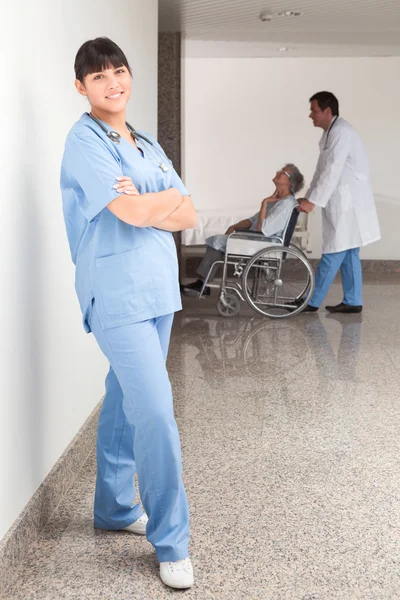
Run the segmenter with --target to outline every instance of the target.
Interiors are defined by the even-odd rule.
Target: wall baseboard
[[[363,273],[379,275],[390,274],[400,274],[400,260],[370,260],[366,259],[361,261],[362,265]],[[185,259],[185,263],[182,275],[187,278],[196,278],[197,276],[196,270],[201,260],[201,255],[192,256],[188,255]],[[311,264],[315,270],[318,263],[318,259],[311,258],[313,259],[309,259]]]
[[[102,402],[100,402],[89,416],[81,428],[52,469],[17,519],[0,542],[0,599],[5,598],[5,587],[9,588],[12,581],[15,568],[28,552],[31,545],[38,537],[40,532],[49,520],[57,507],[73,484],[78,474],[95,447],[97,424]]]
[[[368,259],[362,259],[361,261],[363,273],[367,273],[382,274],[389,273],[391,274],[396,273],[400,273],[400,260],[390,260]],[[318,265],[319,259],[312,259],[310,261],[314,268]]]

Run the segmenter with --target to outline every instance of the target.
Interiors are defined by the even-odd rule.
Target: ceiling
[[[400,56],[400,0],[190,0],[159,0],[159,31],[182,31],[186,56],[316,56]],[[301,16],[276,16],[283,11],[301,12]],[[259,17],[263,11],[273,16],[269,22],[262,22]]]

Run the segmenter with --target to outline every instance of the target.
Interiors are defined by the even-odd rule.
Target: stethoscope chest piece
[[[121,138],[120,134],[114,131],[108,131],[106,135],[107,135],[108,138],[116,144],[120,144],[120,140]]]

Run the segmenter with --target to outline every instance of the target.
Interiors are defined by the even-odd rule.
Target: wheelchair
[[[215,261],[210,268],[199,295],[201,299],[206,287],[219,289],[219,296],[216,309],[222,317],[234,317],[239,314],[242,302],[246,302],[255,312],[269,318],[287,318],[300,314],[311,298],[315,287],[314,273],[310,263],[303,251],[291,242],[299,214],[295,207],[281,236],[265,237],[262,233],[248,230],[238,230],[228,236],[224,260]],[[209,279],[222,264],[223,270],[221,284],[208,283]],[[228,279],[228,266],[233,266],[233,280]]]

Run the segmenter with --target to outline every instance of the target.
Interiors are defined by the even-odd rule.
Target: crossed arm
[[[183,229],[191,229],[195,227],[196,223],[196,214],[192,199],[190,196],[183,196],[181,204],[165,219],[162,222],[155,226],[156,228],[171,232],[180,231]]]
[[[140,195],[129,177],[121,177],[118,184],[114,186],[121,195],[108,204],[107,208],[122,221],[138,227],[152,227],[171,232],[194,227],[196,220],[196,213],[190,196],[182,196],[175,187],[161,192],[153,192]]]

